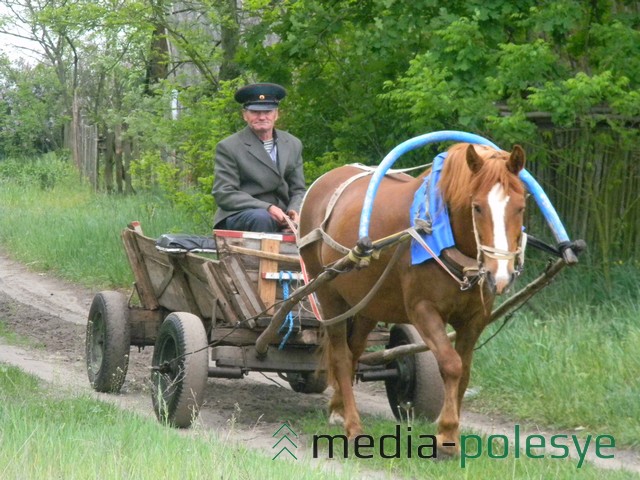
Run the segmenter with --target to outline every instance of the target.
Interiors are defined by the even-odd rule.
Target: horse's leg
[[[323,363],[327,373],[329,382],[334,389],[334,393],[329,403],[329,424],[343,424],[349,439],[361,434],[361,427],[359,415],[356,408],[352,387],[353,377],[353,358],[348,343],[348,325],[347,320],[325,328],[322,344]],[[330,319],[340,314],[348,309],[348,305],[341,299],[337,293],[323,288],[317,292],[319,302],[322,307],[322,314],[325,319]]]
[[[329,404],[330,412],[330,423],[344,423],[345,431],[349,440],[362,433],[360,418],[356,407],[352,384],[353,380],[352,354],[347,342],[347,325],[345,321],[326,328],[325,340],[328,344],[328,368],[331,372],[331,376],[333,380],[334,394]]]
[[[459,441],[459,417],[458,400],[459,384],[463,370],[462,360],[447,335],[444,323],[439,313],[425,300],[416,304],[413,310],[409,312],[410,318],[425,343],[433,353],[437,361],[444,384],[444,403],[438,419],[438,432],[437,436],[438,452],[447,455],[458,455],[460,450]]]
[[[480,335],[487,323],[482,322],[482,325],[478,326],[478,321],[473,320],[456,330],[456,337],[455,348],[459,355],[462,361],[462,374],[460,380],[458,395],[458,409],[460,415],[461,413],[461,408],[464,395],[469,383],[474,349]]]

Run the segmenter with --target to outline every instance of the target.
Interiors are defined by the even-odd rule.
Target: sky
[[[33,49],[40,49],[38,43],[6,34],[0,32],[0,51],[4,52],[13,62],[22,59],[29,63],[33,63],[34,54],[19,48],[21,47],[25,47]],[[0,3],[0,17],[11,16],[11,12],[1,0]],[[20,33],[19,28],[12,31]]]

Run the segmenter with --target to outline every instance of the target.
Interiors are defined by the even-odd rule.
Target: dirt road
[[[149,366],[151,362],[151,347],[139,352],[137,348],[132,348],[129,372],[121,395],[97,394],[91,390],[86,376],[84,352],[86,316],[94,293],[46,274],[34,273],[23,265],[11,260],[0,251],[0,320],[21,338],[27,340],[27,345],[13,346],[0,339],[0,362],[15,365],[50,382],[58,388],[87,393],[144,415],[153,416],[149,391]],[[274,375],[267,376],[254,373],[242,380],[209,379],[205,403],[199,420],[204,428],[216,430],[220,438],[234,440],[273,454],[273,434],[284,421],[294,422],[302,414],[324,410],[329,397],[328,393],[306,395],[293,392],[285,382]],[[358,384],[356,391],[357,401],[363,416],[372,415],[392,418],[382,384]],[[463,426],[482,433],[506,435],[513,440],[514,421],[494,419],[466,411],[463,416]],[[604,468],[623,468],[640,473],[640,452],[616,450],[614,459],[587,458],[598,466]],[[525,431],[520,432],[521,439],[532,433],[552,435],[556,432],[540,429]],[[310,453],[302,442],[298,455],[310,458]]]

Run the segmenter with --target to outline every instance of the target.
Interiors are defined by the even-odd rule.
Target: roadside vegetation
[[[552,478],[558,480],[589,479],[615,479],[638,478],[629,472],[604,470],[594,467],[586,462],[578,466],[580,460],[572,458],[565,459],[553,458],[548,454],[543,458],[527,458],[524,452],[520,452],[517,459],[512,446],[504,448],[504,439],[493,438],[490,456],[487,436],[481,436],[483,446],[478,451],[476,439],[468,442],[467,456],[447,461],[434,461],[425,457],[430,454],[430,442],[425,436],[437,434],[435,425],[419,422],[412,422],[410,431],[406,422],[397,429],[395,422],[386,419],[366,418],[364,426],[367,434],[377,440],[371,448],[361,449],[360,456],[371,455],[371,458],[357,458],[352,444],[348,448],[349,462],[359,464],[364,468],[384,471],[392,479],[395,475],[401,478],[445,480],[452,479],[543,479]],[[317,435],[328,435],[337,436],[344,433],[342,427],[337,426],[329,427],[326,414],[321,413],[309,415],[302,419],[302,430],[310,436]],[[318,440],[318,458],[329,458],[328,440],[323,439]],[[335,440],[333,454],[338,458],[343,455],[342,443]],[[474,433],[463,428],[461,435],[474,435]],[[387,435],[384,445],[378,440]],[[396,446],[395,436],[400,439]],[[397,454],[400,458],[389,458]]]
[[[466,408],[497,414],[520,424],[567,430],[584,439],[588,435],[613,435],[617,447],[639,447],[640,387],[637,381],[640,366],[636,345],[640,344],[638,268],[633,265],[614,265],[615,288],[603,290],[599,269],[591,268],[588,261],[561,273],[558,280],[520,310],[488,344],[477,351],[471,385],[479,393],[466,403]],[[74,175],[64,160],[58,160],[54,184],[43,186],[38,180],[46,163],[23,162],[24,168],[0,169],[0,244],[7,253],[37,270],[50,272],[94,289],[128,289],[133,281],[119,235],[129,221],[139,219],[146,234],[153,237],[169,231],[207,234],[210,226],[192,220],[188,210],[152,194],[124,196],[100,194],[72,187]],[[105,434],[105,443],[90,448],[98,456],[128,457],[114,463],[133,461],[128,446],[138,438],[147,439],[154,427],[84,398],[64,400],[32,394],[37,388],[18,375],[26,394],[11,395],[0,387],[0,394],[22,399],[39,398],[35,402],[7,403],[2,408],[34,408],[34,414],[14,413],[8,425],[23,417],[43,418],[42,408],[54,413],[68,407],[77,416],[89,411],[97,414],[85,433],[58,434],[46,442],[62,442],[64,436],[79,439],[105,425],[114,431],[125,430],[114,440]],[[493,472],[487,478],[576,478],[575,460],[497,460],[479,457],[461,474],[459,464],[430,462],[418,459],[392,462],[381,458],[360,461],[362,468],[387,469],[409,477],[456,478],[456,474],[477,477],[479,471]],[[182,462],[180,451],[196,452],[191,468],[209,469],[213,439],[196,437],[193,445],[180,443],[190,441],[159,428],[157,434],[169,449],[176,448],[176,456],[141,451],[144,465],[161,465],[164,457]],[[42,435],[48,427],[32,423],[15,436],[16,448],[2,450],[27,455],[20,449],[31,445],[29,435]],[[305,433],[327,432],[326,419],[322,414],[299,419]],[[366,418],[367,433],[383,435],[393,431],[393,422]],[[603,472],[584,465],[579,471],[581,478],[627,478],[623,472]],[[545,259],[533,251],[527,265],[529,276],[544,267]],[[3,367],[3,375],[15,383],[16,372]],[[431,425],[417,425],[416,431],[433,434]],[[496,323],[480,340],[486,340],[500,326]],[[102,476],[102,471],[85,470],[89,477]],[[243,478],[241,471],[221,478]],[[3,446],[10,431],[3,427]],[[518,283],[522,286],[528,278],[521,278]],[[163,446],[151,449],[162,453]],[[135,468],[134,462],[122,468]],[[155,440],[143,442],[155,446]],[[158,466],[158,473],[168,471]]]
[[[539,294],[516,314],[496,336],[475,353],[471,385],[480,392],[470,403],[472,408],[511,418],[518,418],[533,424],[585,434],[613,434],[618,445],[640,447],[640,384],[637,380],[640,370],[638,347],[640,343],[640,289],[638,268],[630,265],[618,265],[613,268],[614,288],[608,294],[602,287],[601,273],[586,263],[561,272],[556,281]],[[480,340],[486,339],[501,326],[499,320]],[[541,267],[529,264],[530,270]]]
[[[357,477],[357,472],[346,470],[341,475],[333,475],[317,465],[313,467],[302,461],[275,461],[247,447],[229,444],[228,439],[219,437],[214,432],[195,429],[187,437],[176,430],[164,427],[153,419],[140,416],[86,396],[49,390],[34,377],[23,373],[19,368],[0,365],[0,478],[7,479],[147,479],[196,479],[211,478],[228,480],[257,478],[279,480],[286,478],[306,479],[351,478]]]
[[[65,279],[88,286],[103,288],[120,288],[130,286],[133,280],[119,235],[129,222],[136,220],[141,222],[143,230],[150,236],[179,231],[197,234],[208,234],[211,226],[194,221],[188,210],[177,208],[162,197],[150,190],[140,195],[124,196],[95,192],[87,185],[77,186],[78,179],[69,162],[50,154],[41,159],[0,162],[0,183],[2,192],[0,244],[9,251],[14,258],[40,271],[52,270]]]

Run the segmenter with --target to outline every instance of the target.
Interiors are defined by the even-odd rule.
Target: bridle
[[[484,259],[489,258],[497,260],[516,260],[514,273],[517,277],[522,272],[524,263],[524,252],[526,245],[526,234],[522,231],[519,245],[514,251],[500,249],[482,244],[480,238],[477,227],[475,216],[472,211],[472,216],[473,230],[477,248],[477,258],[479,273],[484,277],[485,272],[484,268]]]

